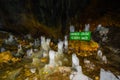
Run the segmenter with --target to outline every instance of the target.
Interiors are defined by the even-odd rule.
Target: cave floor
[[[1,53],[0,54],[1,59],[0,60],[0,80],[69,80],[69,78],[70,72],[64,72],[62,73],[58,70],[57,70],[54,72],[49,74],[49,73],[43,71],[43,68],[47,63],[48,65],[49,59],[47,58],[40,59],[40,63],[39,66],[36,67],[36,73],[34,73],[30,72],[30,68],[35,66],[31,65],[32,59],[27,59],[26,57],[20,58],[13,57],[12,54],[16,53],[17,51],[17,47],[15,44],[14,46],[8,45],[3,44],[4,38],[5,38],[9,35],[6,34],[4,37],[1,33],[0,35],[1,39],[0,40],[1,48],[3,45],[6,49],[6,51]],[[80,62],[81,67],[82,65],[82,70],[84,74],[88,76],[94,80],[100,80],[100,69],[102,68],[106,70],[110,71],[115,75],[120,75],[120,71],[119,66],[120,68],[119,56],[115,55],[110,52],[112,54],[105,53],[103,52],[104,55],[106,55],[108,62],[107,64],[103,63],[101,60],[96,57],[97,56],[96,53],[98,52],[94,51],[93,50],[92,55],[86,55],[84,56],[78,55]],[[63,63],[63,66],[70,67],[72,66],[71,53],[73,52],[69,52],[69,51],[63,55],[70,61]],[[86,59],[90,60],[91,64],[95,66],[92,68],[89,67],[92,65],[86,66],[86,64],[84,63],[84,59]],[[22,42],[22,40],[17,41],[23,45],[27,45],[29,43]],[[103,46],[105,47],[101,48],[103,51],[107,50],[107,47]],[[52,49],[56,50],[56,46],[54,43],[54,47],[53,45]],[[90,52],[83,51],[85,55],[86,54],[90,54]],[[79,41],[76,41],[76,45],[78,43],[79,45]],[[72,42],[73,46],[75,46],[75,43]],[[81,42],[82,44],[86,44],[87,43]],[[114,58],[111,57],[115,56],[114,57]],[[109,48],[108,51],[109,53]],[[76,53],[78,53],[77,51]]]

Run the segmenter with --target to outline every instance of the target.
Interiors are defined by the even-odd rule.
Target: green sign
[[[70,35],[70,40],[81,40],[90,41],[91,37],[91,32],[87,31],[88,32],[71,32]]]

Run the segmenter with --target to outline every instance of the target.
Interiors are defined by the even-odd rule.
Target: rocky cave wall
[[[119,13],[120,13],[119,5],[119,1],[117,0],[0,0],[0,28],[7,31],[14,32],[20,34],[24,34],[29,33],[36,34],[40,33],[44,34],[46,31],[49,35],[49,28],[55,28],[55,30],[59,29],[61,29],[59,32],[65,33],[66,28],[67,30],[68,25],[72,24],[83,23],[83,24],[88,23],[97,23],[95,24],[101,23],[105,25],[111,25],[115,24],[115,25],[119,26],[119,21],[120,17]],[[50,27],[45,27],[48,26]],[[79,25],[78,27],[80,27]],[[56,28],[57,26],[57,29]],[[52,30],[51,31],[52,33]]]

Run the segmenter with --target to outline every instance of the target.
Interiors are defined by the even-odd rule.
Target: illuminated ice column
[[[75,68],[78,66],[79,66],[79,60],[76,54],[72,54],[72,67]]]
[[[62,54],[63,52],[63,42],[61,40],[58,44],[58,53]]]
[[[65,47],[64,47],[66,51],[68,48],[68,40],[66,35],[65,38],[64,43]]]
[[[51,50],[49,52],[49,65],[50,65],[54,66],[55,64],[55,51]]]
[[[70,32],[75,32],[75,28],[72,24],[70,27]]]
[[[85,24],[85,31],[89,31],[90,25],[91,24]]]

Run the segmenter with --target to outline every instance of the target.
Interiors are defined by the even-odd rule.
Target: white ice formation
[[[106,70],[102,69],[100,71],[100,80],[120,80],[119,76],[115,76],[114,74],[109,71],[104,71]]]
[[[82,73],[82,68],[79,64],[79,60],[77,56],[75,55],[77,54],[72,54],[72,67],[76,69],[78,71],[73,71],[70,76],[70,80],[93,80],[91,79]]]
[[[85,30],[83,31],[89,31],[90,25],[91,24],[85,24]]]
[[[75,32],[75,28],[72,24],[70,27],[70,32]]]

